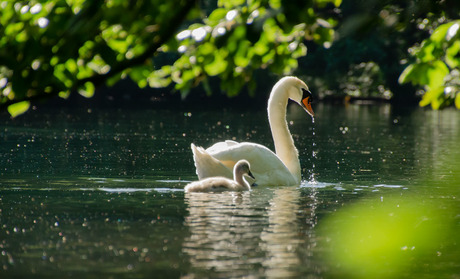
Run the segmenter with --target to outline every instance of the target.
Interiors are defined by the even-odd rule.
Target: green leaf
[[[248,50],[251,44],[248,40],[244,40],[242,41],[241,41],[238,47],[238,49],[234,58],[234,63],[235,61],[236,66],[243,67],[243,68],[248,66],[250,62],[251,58],[248,54]]]
[[[204,66],[204,69],[209,76],[214,76],[218,75],[222,73],[226,70],[228,63],[222,56],[220,53],[216,53],[214,57],[214,61]]]
[[[339,7],[341,5],[342,1],[343,0],[334,0],[332,1],[336,7]]]
[[[455,22],[451,22],[449,23],[443,24],[441,25],[437,28],[435,30],[430,37],[432,41],[438,44],[441,44],[441,42],[446,40],[446,35],[449,29],[453,24]]]
[[[455,41],[446,51],[446,55],[445,60],[448,66],[452,68],[455,68],[459,66],[460,64],[460,41]]]
[[[149,86],[153,88],[162,88],[166,87],[172,82],[171,78],[165,78],[155,77],[151,77],[153,78],[149,78],[148,83],[149,81]]]
[[[28,110],[30,106],[30,102],[28,101],[21,101],[23,102],[16,103],[8,106],[7,109],[11,116],[14,117],[15,117],[24,113]]]
[[[66,68],[70,73],[74,74],[78,73],[77,72],[78,67],[77,64],[74,59],[68,59],[65,63]]]
[[[261,38],[254,46],[254,51],[257,55],[261,56],[265,54],[269,51],[269,48],[266,41],[261,37]]]
[[[70,95],[70,91],[62,91],[58,93],[58,96],[64,99],[67,99]]]
[[[457,109],[460,109],[460,92],[457,92],[455,99],[455,105]]]
[[[423,107],[433,103],[433,101],[437,99],[444,91],[444,88],[442,87],[438,87],[438,88],[431,90],[427,91],[423,96],[421,101],[420,101],[419,105]],[[436,107],[435,109],[437,109]]]
[[[444,80],[445,76],[449,73],[449,69],[447,67],[445,63],[439,60],[436,60],[431,62],[425,63],[412,64],[407,67],[402,73],[399,78],[399,83],[405,83],[410,82],[415,85],[425,85],[432,89],[440,87],[444,84]]]
[[[430,40],[425,40],[422,44],[422,46],[420,50],[419,50],[417,54],[417,58],[420,59],[421,62],[427,62],[435,60],[437,58],[434,54],[435,48],[436,47],[434,43]]]
[[[206,21],[209,25],[214,26],[218,24],[222,19],[224,19],[228,11],[227,9],[219,8],[215,10],[209,15],[209,16]]]
[[[150,70],[151,70],[149,66],[141,66],[132,68],[129,74],[130,78],[135,82],[137,83],[140,88],[144,88],[147,84],[147,78],[150,74]]]
[[[215,45],[214,45],[211,43],[207,42],[201,45],[200,44],[199,50],[201,55],[206,56],[212,54],[216,49]]]
[[[163,88],[168,86],[172,81],[171,76],[170,78],[172,71],[172,67],[168,65],[166,65],[161,68],[161,69],[151,72],[148,78],[147,79],[148,82],[150,87],[155,88]]]
[[[439,60],[437,60],[432,63],[430,63],[430,67],[428,69],[426,74],[428,78],[428,86],[431,88],[436,88],[440,87],[444,84],[444,80],[445,76],[449,73],[449,70],[445,63]]]
[[[90,98],[94,95],[95,89],[95,88],[94,84],[90,82],[86,82],[80,89],[79,87],[78,93],[84,97],[89,98]]]

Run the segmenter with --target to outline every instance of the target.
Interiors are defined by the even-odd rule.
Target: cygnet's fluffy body
[[[249,163],[245,160],[240,160],[234,167],[233,171],[233,175],[234,181],[224,177],[212,177],[208,178],[198,181],[192,182],[188,184],[184,187],[185,192],[212,192],[235,191],[244,191],[252,189],[250,185],[244,178],[245,175],[255,179],[251,172]]]

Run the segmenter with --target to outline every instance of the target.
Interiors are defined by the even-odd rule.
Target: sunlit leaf
[[[234,59],[236,66],[242,67],[246,67],[249,64],[251,57],[248,56],[248,48],[249,48],[251,44],[249,41],[245,40],[241,42],[240,43],[238,49],[234,58]]]
[[[430,88],[437,88],[443,86],[445,76],[449,73],[449,70],[445,64],[445,63],[439,60],[437,60],[427,63],[423,63],[413,64],[409,65],[402,73],[399,78],[399,82],[402,83],[412,82],[414,84],[426,85]]]
[[[170,77],[172,69],[172,67],[170,66],[163,66],[161,69],[151,72],[147,79],[150,87],[155,88],[162,88],[167,86],[173,81]]]
[[[444,80],[445,76],[449,73],[449,69],[447,67],[445,63],[439,60],[437,60],[432,63],[429,64],[426,75],[428,79],[428,86],[431,88],[436,88],[440,87],[444,84]]]
[[[436,46],[435,45],[431,40],[428,40],[424,42],[421,48],[417,54],[417,56],[420,60],[422,62],[427,62],[432,61],[436,59],[436,57],[433,53],[433,50],[434,52]]]
[[[30,102],[26,101],[21,102],[17,103],[8,106],[7,109],[11,116],[14,117],[15,117],[24,113],[28,110],[30,106]]]
[[[147,84],[147,78],[150,74],[150,67],[146,66],[139,66],[141,67],[136,67],[130,70],[129,75],[132,80],[137,83],[140,88],[142,88],[146,86]]]
[[[78,93],[84,97],[89,98],[90,98],[94,95],[95,89],[95,87],[93,83],[91,82],[86,82],[80,89],[79,87]]]
[[[338,7],[342,4],[342,0],[334,0],[333,2],[336,7]]]
[[[442,94],[444,94],[444,87],[439,87],[427,91],[423,96],[421,101],[420,101],[419,105],[423,107],[424,106],[431,104],[434,109],[439,109],[440,105],[436,100],[439,99]]]
[[[199,47],[200,54],[204,56],[212,54],[216,49],[215,45],[212,44],[208,42],[203,44]]]
[[[456,40],[446,51],[446,63],[449,67],[454,68],[456,68],[460,66],[460,40]]]
[[[204,68],[206,72],[209,76],[214,76],[218,75],[226,70],[228,63],[219,53],[217,53],[215,54],[213,62],[210,63],[204,66]]]
[[[76,74],[78,67],[76,61],[73,59],[68,59],[65,63],[66,68],[70,73],[75,74]]]
[[[61,92],[60,91],[58,95],[60,98],[67,99],[70,95],[70,91],[62,91]]]
[[[438,44],[442,43],[441,42],[446,40],[446,35],[450,27],[452,26],[453,22],[448,23],[444,24],[443,24],[436,28],[432,35],[430,37],[432,41]]]
[[[211,26],[215,26],[218,23],[223,19],[224,19],[228,11],[226,10],[228,9],[221,8],[217,8],[211,13],[207,19],[207,23],[211,25]]]
[[[260,55],[260,56],[263,55],[269,51],[269,48],[266,41],[261,38],[254,46],[254,50],[255,54]]]
[[[457,109],[460,109],[460,92],[457,92],[455,99],[455,105]]]

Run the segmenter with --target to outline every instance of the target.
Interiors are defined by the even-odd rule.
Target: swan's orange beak
[[[311,97],[307,97],[302,100],[302,104],[304,108],[307,112],[309,114],[313,117],[314,117],[314,113],[312,108],[311,105]]]
[[[311,105],[312,99],[312,95],[310,91],[306,89],[302,88],[303,97],[302,95],[301,105],[307,112],[312,117],[314,117],[314,113],[312,108]]]
[[[312,108],[311,105],[311,97],[305,97],[307,98],[303,98],[301,102],[301,105],[311,117],[314,117],[314,113]]]

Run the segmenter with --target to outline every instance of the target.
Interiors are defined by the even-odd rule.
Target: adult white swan
[[[312,95],[305,83],[296,77],[284,77],[277,82],[272,89],[268,103],[268,117],[274,143],[276,154],[266,147],[257,143],[244,142],[240,143],[229,140],[217,143],[205,150],[201,147],[196,147],[192,142],[191,146],[193,153],[197,174],[199,179],[216,176],[220,176],[232,178],[232,173],[233,167],[239,160],[244,159],[250,162],[252,172],[257,179],[257,185],[300,185],[301,179],[301,169],[297,150],[294,145],[293,139],[289,131],[286,120],[286,111],[288,100],[290,99],[298,103],[313,117],[314,113],[311,107]]]

